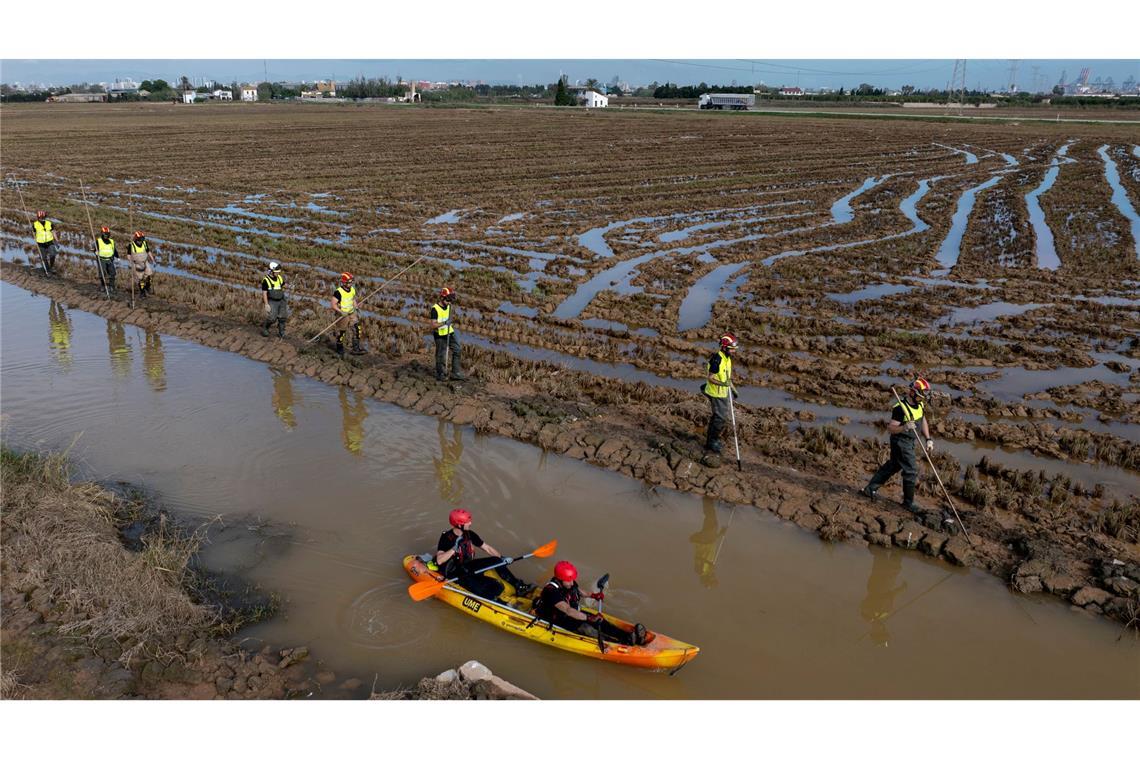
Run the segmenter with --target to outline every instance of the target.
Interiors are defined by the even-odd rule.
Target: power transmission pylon
[[[1018,59],[1010,59],[1010,76],[1007,91],[1011,93],[1015,92],[1017,87],[1017,74],[1020,62]]]

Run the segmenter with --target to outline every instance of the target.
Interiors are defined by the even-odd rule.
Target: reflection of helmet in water
[[[922,399],[928,398],[931,388],[931,384],[922,377],[918,377],[911,383],[910,390]]]
[[[721,349],[727,351],[735,351],[738,346],[738,341],[735,335],[731,333],[725,333],[720,339],[719,344]]]
[[[574,582],[578,576],[578,572],[575,566],[571,563],[567,561],[560,561],[555,564],[554,571],[555,578],[564,582]]]
[[[471,522],[472,520],[472,514],[467,509],[453,509],[449,514],[449,521],[452,526],[458,528]]]

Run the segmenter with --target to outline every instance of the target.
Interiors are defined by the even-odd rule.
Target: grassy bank
[[[289,666],[305,659],[305,655],[280,656],[268,651],[251,657],[225,637],[251,618],[250,612],[202,602],[214,585],[209,576],[196,570],[192,560],[203,539],[204,527],[191,531],[178,528],[167,515],[130,494],[122,495],[93,482],[73,482],[71,467],[64,454],[19,453],[6,447],[0,450],[2,574],[3,631],[0,646],[3,698],[78,698],[131,696],[193,698],[241,696],[288,697],[285,682]]]

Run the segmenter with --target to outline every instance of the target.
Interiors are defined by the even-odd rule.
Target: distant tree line
[[[337,94],[342,97],[352,99],[397,97],[402,96],[407,92],[408,86],[404,83],[395,83],[386,78],[366,78],[362,76],[351,80],[338,88]]]
[[[705,93],[752,93],[754,88],[750,85],[745,86],[731,85],[709,85],[703,82],[698,85],[689,85],[681,86],[668,82],[653,88],[652,97],[661,99],[680,98],[696,98]]]

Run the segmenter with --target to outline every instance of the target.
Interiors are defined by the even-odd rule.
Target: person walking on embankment
[[[707,378],[702,387],[703,392],[710,402],[711,414],[707,429],[705,447],[706,451],[718,455],[722,453],[723,445],[720,439],[729,417],[729,393],[736,397],[736,392],[732,384],[732,359],[738,347],[738,339],[731,333],[726,333],[720,338],[718,351],[710,356],[706,363]]]
[[[103,279],[109,293],[113,293],[115,288],[116,267],[115,260],[118,256],[116,245],[107,226],[102,226],[100,236],[96,239],[95,248]]]
[[[346,330],[351,328],[353,332],[351,353],[358,355],[365,353],[360,344],[361,338],[361,329],[356,307],[357,292],[354,283],[354,276],[348,272],[343,272],[340,277],[340,282],[334,292],[333,309],[339,315],[333,327],[337,330],[336,341],[336,350],[338,355],[344,356],[344,341]]]
[[[34,234],[40,257],[48,274],[54,273],[54,266],[56,255],[56,247],[53,224],[47,217],[45,211],[39,210],[36,215],[36,219],[33,223]]]
[[[136,230],[129,244],[128,258],[131,268],[132,280],[132,287],[137,288],[141,298],[147,298],[151,291],[151,280],[154,270],[155,259],[144,233],[140,230]]]
[[[878,489],[888,481],[893,475],[901,470],[903,486],[903,508],[916,515],[921,512],[914,502],[917,473],[915,445],[924,445],[929,452],[933,449],[933,441],[930,435],[928,423],[924,413],[926,400],[930,397],[931,384],[919,376],[910,385],[906,397],[897,401],[892,408],[891,419],[887,426],[890,437],[890,459],[879,468],[864,488],[860,491],[861,495],[874,499]],[[924,443],[918,443],[917,433],[920,423]]]
[[[284,280],[280,264],[275,261],[271,261],[268,266],[268,270],[261,283],[262,298],[266,320],[261,331],[262,337],[268,337],[270,327],[276,322],[279,339],[285,337],[285,324],[288,314],[283,286]]]
[[[466,379],[461,370],[461,349],[455,331],[455,291],[444,286],[439,292],[439,300],[430,307],[427,324],[432,327],[435,347],[435,375],[437,382],[448,379],[447,357],[450,353],[450,380],[461,381]]]

